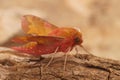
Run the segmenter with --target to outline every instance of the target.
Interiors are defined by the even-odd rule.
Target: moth
[[[82,35],[81,32],[76,29],[72,27],[59,27],[48,22],[36,16],[30,15],[24,15],[22,18],[22,27],[23,31],[27,34],[25,36],[21,36],[17,37],[14,38],[13,41],[19,44],[23,44],[20,46],[15,46],[11,48],[21,52],[24,52],[31,55],[36,56],[40,56],[44,54],[49,54],[54,53],[57,48],[57,51],[55,52],[64,52],[66,53],[69,49],[70,51],[75,47],[73,46],[79,45],[80,47],[83,41],[82,39]]]

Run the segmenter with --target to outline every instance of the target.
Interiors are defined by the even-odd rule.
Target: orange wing
[[[61,38],[56,36],[55,37],[51,35],[48,35],[52,32],[54,31],[52,30],[58,29],[58,27],[43,20],[42,19],[35,16],[29,15],[25,15],[22,19],[22,27],[25,33],[26,32],[27,34],[31,34],[29,35],[23,36],[14,38],[13,41],[19,43],[23,43],[23,45],[22,46],[12,47],[14,49],[18,51],[29,53],[33,55],[39,55],[51,53],[55,51],[56,47],[58,47],[60,44],[64,39],[65,38]]]
[[[48,36],[21,36],[23,37],[18,37],[13,39],[13,41],[19,43],[23,43],[23,45],[22,46],[18,46],[12,47],[12,49],[22,52],[24,52],[32,55],[39,56],[43,54],[48,54],[54,52],[57,47],[60,46],[61,42],[62,42],[63,38],[54,37]]]
[[[25,15],[24,17],[23,15],[22,22],[22,27],[24,31],[28,34],[34,34],[40,36],[46,36],[52,31],[57,28],[58,28],[58,27],[54,25],[49,23],[49,22],[46,21],[41,19],[41,18],[31,15]]]

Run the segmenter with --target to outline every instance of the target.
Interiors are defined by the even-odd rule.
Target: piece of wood
[[[60,57],[56,58],[54,58],[50,65],[47,67],[45,67],[49,61],[51,59],[49,58],[34,58],[28,55],[18,54],[17,52],[11,51],[0,51],[0,80],[120,80],[120,61],[116,61],[114,60],[97,57],[93,55],[87,54],[78,54],[74,56],[68,56],[67,60],[67,64],[64,66],[66,66],[66,70],[63,70],[64,65],[65,56]]]

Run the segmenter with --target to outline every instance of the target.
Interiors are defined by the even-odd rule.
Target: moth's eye
[[[80,41],[79,37],[77,37],[74,39],[75,43],[79,43]]]

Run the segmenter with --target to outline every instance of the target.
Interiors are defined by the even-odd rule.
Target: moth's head
[[[56,35],[70,40],[75,44],[73,45],[81,45],[82,41],[83,43],[81,31],[78,30],[80,29],[76,29],[71,27],[63,27],[61,28],[57,28],[59,29],[55,30],[56,33],[53,32],[55,36]]]
[[[73,40],[75,45],[81,45],[81,44],[83,41],[82,37],[82,33],[78,30],[76,29],[75,33],[76,32],[74,35],[74,36]]]

